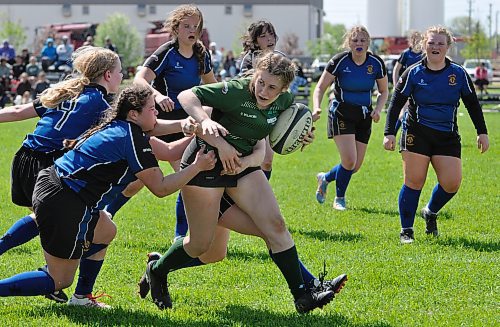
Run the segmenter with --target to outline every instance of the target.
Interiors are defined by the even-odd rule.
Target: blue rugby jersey
[[[157,167],[158,163],[149,144],[149,137],[145,135],[139,126],[131,122],[119,120],[115,120],[85,140],[79,141],[75,148],[69,151],[55,162],[55,168],[62,181],[78,194],[86,204],[102,209],[106,203],[106,198],[111,198],[122,190],[124,186],[137,179],[135,174],[148,168]]]
[[[153,82],[153,87],[163,95],[167,95],[175,102],[174,110],[178,110],[182,108],[177,98],[180,92],[191,88],[195,86],[200,85],[201,79],[199,72],[198,58],[194,55],[189,58],[182,56],[172,40],[159,47],[145,62],[143,66],[149,68],[155,73],[156,77]],[[205,68],[203,75],[208,73],[212,70],[211,59],[209,52],[205,50],[204,57]],[[161,118],[163,111],[159,111],[159,118]]]
[[[405,96],[410,98],[409,112],[405,119],[414,122],[418,122],[428,127],[443,131],[457,131],[457,126],[456,121],[460,98],[474,93],[474,87],[471,79],[463,67],[446,58],[446,66],[442,69],[438,71],[429,70],[426,66],[426,62],[425,58],[421,63],[410,68],[402,77],[401,81],[397,86],[397,90]]]
[[[358,66],[352,59],[352,53],[349,51],[337,54],[329,61],[325,70],[335,76],[334,94],[337,101],[347,103],[352,105],[369,106],[372,104],[371,98],[372,90],[376,80],[386,76],[386,69],[383,60],[378,56],[368,52],[367,57],[364,63]]]
[[[427,68],[427,61],[425,57],[421,62],[412,66],[405,71],[395,89],[389,106],[384,135],[395,135],[395,126],[398,115],[405,102],[409,98],[408,112],[403,123],[408,126],[417,122],[428,127],[441,131],[458,133],[457,114],[460,99],[462,99],[475,127],[478,134],[488,134],[481,107],[478,101],[472,81],[463,67],[446,58],[445,67],[437,72]]]
[[[404,71],[409,67],[414,64],[422,60],[424,56],[424,52],[417,53],[413,52],[411,47],[402,52],[398,60],[398,61],[402,66],[399,72],[399,76],[401,76]]]
[[[97,123],[105,110],[110,106],[107,100],[108,96],[106,89],[102,85],[92,84],[85,87],[81,94],[74,100],[67,100],[61,103],[55,108],[47,108],[43,106],[39,99],[36,99],[33,104],[36,112],[40,118],[33,132],[27,135],[21,146],[37,151],[47,153],[64,149],[63,143],[64,139],[75,139],[92,126]]]

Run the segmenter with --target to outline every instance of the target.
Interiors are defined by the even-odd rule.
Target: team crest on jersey
[[[406,145],[408,146],[412,146],[414,145],[415,135],[411,134],[407,134],[406,137]]]
[[[338,121],[339,128],[340,130],[344,130],[346,129],[345,124],[345,122],[341,120]]]
[[[456,75],[454,74],[452,74],[448,76],[449,86],[453,86],[457,85],[456,80]]]
[[[175,66],[173,67],[176,69],[181,69],[184,67],[180,64],[181,63],[177,61]]]
[[[367,68],[367,74],[373,74],[373,65],[368,65]]]
[[[223,87],[221,91],[224,95],[228,93],[228,85],[227,81],[223,81]]]

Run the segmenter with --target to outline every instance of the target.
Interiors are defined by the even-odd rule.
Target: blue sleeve
[[[42,104],[39,98],[37,98],[33,101],[33,105],[36,112],[39,117],[42,117],[45,113],[48,110]]]
[[[205,51],[204,62],[205,69],[204,74],[205,74],[209,73],[212,69],[211,57],[209,52],[207,51]]]
[[[131,170],[135,174],[149,168],[158,167],[158,163],[152,151],[152,149],[149,143],[149,138],[145,136],[138,126],[133,126],[129,123],[129,137],[126,143],[127,143],[124,150],[126,159]]]

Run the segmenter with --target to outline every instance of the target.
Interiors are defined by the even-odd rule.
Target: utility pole
[[[468,32],[469,38],[472,34],[472,4],[472,0],[468,0],[469,7],[468,10]]]
[[[488,44],[489,44],[491,50],[493,48],[492,39],[492,3],[489,3],[489,13],[488,17],[489,31],[489,40]]]
[[[499,43],[498,26],[498,22],[499,10],[497,10],[496,13],[495,29],[495,33],[496,51],[496,57],[498,57],[499,51]]]

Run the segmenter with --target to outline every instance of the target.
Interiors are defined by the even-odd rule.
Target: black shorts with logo
[[[53,165],[55,160],[64,154],[64,151],[57,151],[46,153],[32,150],[26,147],[22,146],[14,156],[11,167],[11,197],[13,203],[20,206],[31,207],[32,205],[32,197],[34,188],[38,174],[41,170]]]
[[[182,109],[175,110],[168,112],[163,111],[159,106],[160,105],[156,104],[156,108],[158,111],[158,116],[156,116],[160,119],[169,120],[179,120],[184,119],[188,117],[188,114]],[[181,132],[177,133],[176,133],[158,136],[156,137],[166,142],[172,142],[183,138],[186,136]]]
[[[220,159],[218,159],[213,169],[208,171],[203,171],[199,173],[186,184],[191,185],[209,188],[230,187],[236,187],[238,179],[254,171],[262,169],[259,167],[249,167],[242,172],[236,175],[219,175],[223,170],[223,166]],[[182,158],[180,167],[183,169],[189,166],[194,160],[198,151],[199,151],[204,142],[198,138],[194,138],[190,143],[185,150]]]
[[[355,134],[355,140],[362,143],[367,144],[370,138],[372,119],[370,115],[372,111],[371,105],[370,107],[355,105],[351,105],[344,102],[339,102],[333,99],[328,113],[327,128],[328,138],[332,138],[337,135]]]
[[[447,132],[441,131],[428,127],[417,122],[411,122],[403,128],[403,129],[400,141],[400,151],[407,151],[421,154],[430,157],[437,155],[456,157],[461,159],[461,140],[460,135],[456,132]]]
[[[88,250],[93,239],[94,235],[94,230],[99,218],[99,210],[91,207],[84,203],[78,195],[72,190],[58,177],[54,167],[53,166],[40,171],[33,194],[33,206],[39,228],[42,247],[48,253],[56,257],[66,259],[80,259],[84,251]]]

